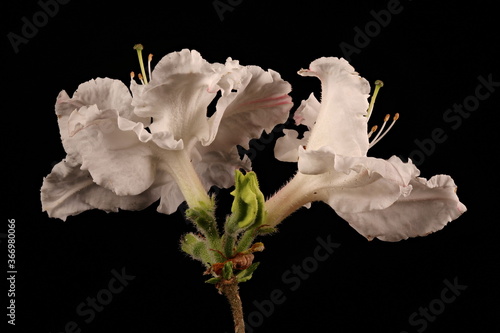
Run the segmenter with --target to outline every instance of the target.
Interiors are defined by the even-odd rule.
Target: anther
[[[373,133],[377,131],[378,126],[376,125],[374,125],[371,129],[369,133],[368,134],[368,138],[370,138]]]
[[[373,147],[373,146],[381,140],[390,130],[394,125],[395,123],[399,118],[399,113],[396,113],[393,117],[392,121],[388,128],[384,131],[385,126],[389,120],[390,119],[390,115],[389,114],[385,116],[384,121],[379,131],[375,137],[369,144],[369,148]],[[370,132],[368,134],[368,138],[374,133],[374,127],[376,132],[376,126],[374,126]]]
[[[139,72],[138,77],[139,79],[144,86],[145,82],[145,81],[142,74],[140,73]]]

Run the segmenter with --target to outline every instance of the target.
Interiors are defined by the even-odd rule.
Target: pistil
[[[137,44],[134,46],[134,50],[138,51],[137,52],[138,57],[142,75],[143,78],[142,79],[144,82],[144,84],[147,84],[148,82],[146,75],[143,59],[142,55],[143,45],[141,44]],[[140,79],[141,74],[139,74],[138,76]]]
[[[373,94],[368,108],[366,118],[367,116],[367,121],[368,121],[371,115],[372,111],[374,107],[375,101],[377,97],[378,93],[380,89],[384,85],[383,81],[379,80],[376,80],[375,83],[375,89]]]

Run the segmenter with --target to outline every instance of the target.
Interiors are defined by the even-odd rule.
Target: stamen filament
[[[394,116],[390,125],[384,133],[382,135],[381,133],[383,129],[385,124],[387,123],[389,117],[387,115],[384,120],[384,124],[382,125],[381,129],[375,138],[369,144],[369,148],[373,147],[376,143],[377,143],[388,133],[395,123],[399,118],[399,113],[396,113]]]
[[[149,54],[148,59],[148,67],[149,79],[152,80],[152,77],[151,64],[153,56],[153,54]]]
[[[141,70],[144,82],[146,84],[148,83],[147,80],[142,54],[143,47],[142,44],[136,44],[134,47],[134,48],[137,52]]]
[[[376,80],[375,83],[375,89],[373,94],[370,100],[370,103],[368,108],[366,118],[367,116],[367,121],[368,121],[371,115],[372,111],[374,107],[375,101],[377,97],[378,93],[380,89],[384,85],[382,81],[380,80]]]
[[[390,116],[391,115],[387,114],[384,119],[384,121],[380,129],[375,137],[372,141],[377,141],[377,140],[380,136],[384,129],[386,125],[388,120],[389,120]]]

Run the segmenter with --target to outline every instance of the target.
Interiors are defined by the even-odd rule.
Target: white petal
[[[297,109],[294,114],[294,119],[297,125],[303,124],[307,126],[310,131],[313,128],[315,124],[321,108],[321,105],[312,92],[308,99],[302,101],[300,106]]]
[[[167,214],[171,214],[177,211],[178,207],[185,201],[185,199],[180,189],[171,176],[161,188],[161,198],[158,208],[157,206],[157,211],[161,213]]]
[[[97,184],[110,190],[119,195],[135,195],[143,192],[151,186],[155,180],[156,174],[156,161],[149,146],[139,141],[136,134],[132,131],[122,131],[118,126],[118,113],[114,110],[101,111],[94,105],[90,107],[83,107],[72,113],[68,120],[68,127],[71,139],[70,144],[73,150],[78,151],[82,161],[81,169],[89,171],[93,179]]]
[[[118,114],[120,118],[129,120],[135,124],[144,122],[144,124],[149,123],[149,120],[137,117],[133,112],[131,104],[132,98],[126,86],[120,81],[107,78],[99,78],[97,79],[81,83],[71,99],[65,91],[61,91],[57,98],[55,108],[61,135],[63,145],[68,155],[66,160],[75,164],[81,163],[81,158],[80,153],[75,145],[73,136],[74,128],[70,129],[68,124],[70,116],[73,112],[85,107],[87,108],[93,106],[100,110],[113,110]]]
[[[93,182],[90,174],[86,171],[62,161],[54,166],[53,170],[48,176],[44,178],[41,193],[42,210],[47,212],[50,217],[57,218],[64,220],[69,216],[76,215],[84,211],[92,209],[98,209],[113,213],[119,209],[130,210],[140,210],[146,208],[159,198],[160,194],[160,188],[151,188],[141,194],[132,196],[118,196],[111,191],[99,186]]]
[[[260,137],[263,131],[270,133],[275,126],[285,122],[289,115],[289,111],[292,106],[291,98],[288,94],[291,90],[290,84],[282,79],[278,73],[271,70],[265,71],[256,66],[248,66],[241,73],[241,84],[234,87],[235,91],[223,94],[217,104],[217,111],[212,118],[220,117],[220,125],[213,145],[222,146],[229,148],[238,145],[248,149],[248,144],[251,139]]]
[[[352,170],[358,172],[366,170],[370,176],[373,173],[377,173],[389,180],[396,182],[402,186],[406,186],[411,179],[418,176],[421,173],[411,161],[404,163],[400,158],[393,156],[387,160],[371,157],[347,156],[336,154],[332,147],[323,147],[317,150],[311,150],[308,146],[306,151],[303,147],[299,147],[299,160],[298,167],[300,172],[306,174],[321,174],[332,170],[348,174]]]
[[[303,137],[299,140],[298,137],[299,133],[297,131],[293,130],[284,129],[283,131],[285,135],[277,140],[275,146],[274,150],[275,158],[281,161],[286,162],[297,162],[299,159],[299,153],[298,155],[299,146],[307,145],[307,141],[309,138],[310,132],[305,132]]]
[[[417,178],[410,183],[413,189],[409,196],[402,196],[392,205],[382,210],[373,210],[356,213],[337,212],[341,217],[348,221],[351,226],[368,239],[378,238],[384,241],[397,241],[411,237],[424,236],[442,229],[447,223],[457,218],[468,209],[457,198],[455,184],[449,176],[443,175],[438,175],[433,177],[428,181],[422,178]]]
[[[299,170],[301,174],[311,175],[308,187],[310,192],[317,192],[320,199],[329,204],[335,211],[350,212],[358,212],[376,209],[383,209],[393,204],[402,195],[407,195],[411,190],[410,181],[419,175],[419,170],[410,162],[404,163],[398,158],[394,156],[387,160],[370,157],[359,157],[345,156],[334,154],[332,149],[327,147],[314,151],[305,150],[301,147],[299,151]]]
[[[368,149],[367,126],[366,112],[368,107],[368,95],[370,88],[368,82],[357,74],[345,59],[331,58],[319,58],[311,63],[310,69],[298,71],[302,76],[316,76],[321,80],[322,86],[321,108],[307,146],[311,149],[318,149],[325,146],[333,148],[336,154],[355,156],[365,156]]]
[[[209,125],[207,115],[207,108],[219,89],[217,83],[224,73],[220,70],[220,66],[212,65],[205,61],[197,51],[182,50],[181,52],[174,52],[167,55],[157,64],[152,74],[152,79],[133,100],[132,104],[135,106],[134,112],[141,117],[153,117],[153,122],[150,127],[152,133],[162,133],[154,139],[160,146],[171,149],[179,149],[185,146],[189,146],[193,139],[208,144],[217,130]]]
[[[214,185],[220,187],[226,188],[234,185],[234,170],[242,168],[246,170],[251,170],[250,160],[246,155],[241,160],[236,148],[237,144],[248,149],[249,140],[261,137],[263,131],[270,132],[277,125],[286,121],[291,105],[291,99],[288,95],[291,89],[290,85],[281,78],[278,73],[271,70],[265,71],[256,66],[238,67],[236,62],[230,61],[226,64],[228,72],[221,81],[223,88],[221,97],[216,106],[217,110],[209,120],[211,126],[218,128],[214,139],[209,145],[197,144],[195,147],[200,156],[196,169],[206,188]]]

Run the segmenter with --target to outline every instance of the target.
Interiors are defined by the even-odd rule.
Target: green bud
[[[230,233],[234,233],[238,229],[243,229],[251,227],[255,227],[261,225],[264,220],[265,216],[264,204],[265,200],[264,196],[260,190],[257,178],[255,172],[249,172],[244,175],[238,170],[235,171],[235,190],[230,193],[234,196],[234,199],[231,210],[232,214],[226,226],[226,230]]]

